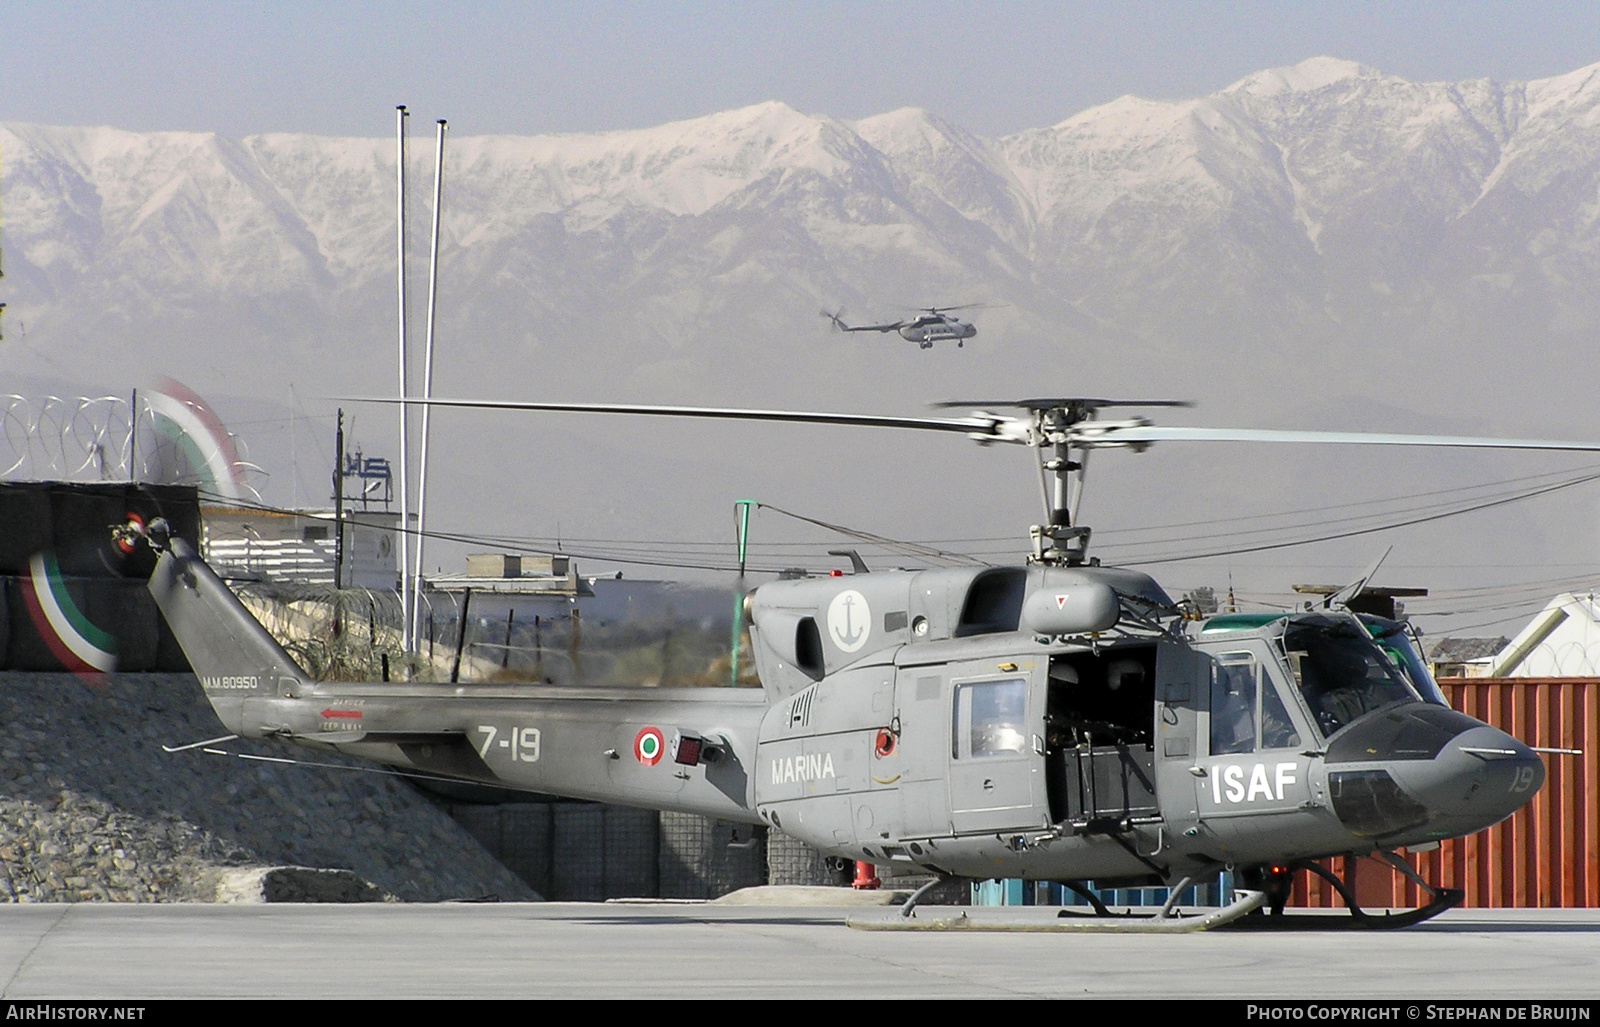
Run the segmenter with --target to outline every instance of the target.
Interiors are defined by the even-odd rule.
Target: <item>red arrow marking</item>
[[[330,708],[321,711],[321,716],[325,718],[338,718],[361,719],[362,715],[361,711],[355,710],[339,710]]]

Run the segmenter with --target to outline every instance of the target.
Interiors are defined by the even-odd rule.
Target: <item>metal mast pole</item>
[[[400,527],[401,561],[402,647],[407,654],[411,653],[408,577],[410,560],[408,478],[408,408],[406,402],[408,395],[406,280],[405,185],[405,132],[406,106],[400,105],[396,107],[397,145],[398,297],[399,350],[399,460],[401,516]]]
[[[431,233],[429,283],[424,368],[423,398],[431,399],[438,256],[441,212],[443,151],[447,122],[440,118],[437,122],[435,180]],[[413,642],[420,637],[425,533],[425,506],[428,465],[429,432],[431,407],[424,404],[421,416],[421,442],[419,460],[418,530],[414,570],[410,636]]]

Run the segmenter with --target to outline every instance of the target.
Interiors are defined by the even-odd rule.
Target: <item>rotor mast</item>
[[[1082,451],[1076,460],[1072,455],[1075,426],[1095,418],[1095,405],[1080,401],[1065,401],[1063,405],[1034,408],[1032,412],[1033,429],[1031,442],[1040,465],[1041,494],[1044,501],[1045,523],[1030,526],[1029,534],[1032,547],[1031,562],[1055,565],[1080,565],[1086,562],[1091,529],[1076,522],[1082,495],[1087,451]]]

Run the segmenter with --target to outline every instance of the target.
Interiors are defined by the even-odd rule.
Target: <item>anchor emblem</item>
[[[843,652],[852,653],[862,648],[870,635],[871,611],[865,598],[858,590],[844,590],[833,598],[828,609],[827,622],[830,636],[834,644]]]

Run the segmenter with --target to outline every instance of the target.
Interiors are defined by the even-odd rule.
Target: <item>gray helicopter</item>
[[[149,586],[223,724],[231,734],[341,752],[420,774],[772,826],[831,855],[948,876],[1062,881],[1108,913],[1086,886],[1168,885],[1174,897],[1155,919],[1171,925],[1179,893],[1231,869],[1245,886],[1225,919],[1265,907],[1281,915],[1295,873],[1327,877],[1362,924],[1401,927],[1450,908],[1462,893],[1425,883],[1398,853],[1478,832],[1510,816],[1538,791],[1546,775],[1539,751],[1446,705],[1406,624],[1348,608],[1376,567],[1313,610],[1200,618],[1144,573],[1106,566],[1088,555],[1090,529],[1075,520],[1088,453],[1103,448],[1142,450],[1158,442],[1271,442],[1600,451],[1600,444],[1456,437],[1160,427],[1143,418],[1100,420],[1106,408],[1178,404],[1043,398],[1006,404],[1020,413],[917,417],[654,406],[431,400],[437,406],[820,423],[963,434],[981,444],[1027,445],[1037,453],[1045,517],[1030,529],[1032,557],[1024,566],[872,572],[854,558],[854,573],[761,583],[742,600],[761,689],[570,687],[498,683],[318,682],[307,676],[189,546],[156,521],[140,532],[160,556]],[[1338,855],[1370,855],[1417,882],[1431,901],[1400,916],[1369,917],[1345,882],[1315,861]]]
[[[930,349],[938,341],[956,341],[958,348],[964,346],[964,341],[975,336],[978,331],[973,324],[948,315],[950,311],[981,308],[981,304],[969,304],[960,306],[919,308],[922,312],[909,320],[903,319],[890,323],[850,326],[842,320],[842,310],[831,313],[825,310],[820,313],[830,320],[836,330],[846,332],[874,331],[883,333],[896,332],[904,339],[918,343],[920,349]]]

